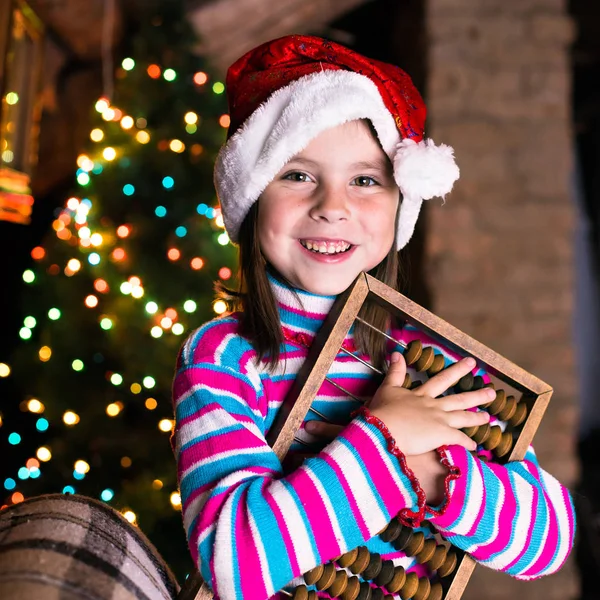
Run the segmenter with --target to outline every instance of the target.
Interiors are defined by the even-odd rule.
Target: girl
[[[231,121],[228,140],[217,159],[215,180],[227,231],[239,245],[241,272],[240,311],[207,323],[189,337],[180,353],[174,383],[176,422],[174,441],[183,505],[183,518],[192,556],[215,595],[224,600],[264,600],[302,581],[300,575],[360,545],[409,570],[424,568],[376,535],[395,516],[430,535],[425,519],[481,563],[526,580],[557,571],[570,553],[574,532],[574,515],[569,492],[539,466],[531,448],[525,460],[501,466],[481,461],[476,445],[460,428],[487,423],[490,415],[474,408],[490,402],[496,393],[488,389],[442,396],[460,378],[476,368],[472,359],[459,360],[412,392],[401,387],[407,369],[403,357],[359,324],[352,328],[343,347],[388,370],[383,382],[372,379],[371,371],[341,351],[327,376],[357,397],[366,400],[366,407],[325,381],[313,404],[325,420],[311,413],[297,437],[312,445],[316,453],[301,464],[280,464],[265,438],[315,335],[336,298],[364,270],[398,289],[398,251],[410,240],[422,201],[449,192],[458,175],[451,148],[423,140],[425,106],[408,76],[399,68],[366,58],[336,44],[315,37],[289,36],[260,46],[237,61],[226,75]],[[385,315],[372,308],[367,319],[389,329]]]

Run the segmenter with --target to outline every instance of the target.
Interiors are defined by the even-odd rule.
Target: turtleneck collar
[[[275,298],[284,336],[289,341],[294,340],[303,345],[309,345],[323,323],[335,301],[338,296],[318,295],[296,288],[292,288],[275,278],[271,273],[267,273],[268,279]],[[352,338],[353,326],[346,339],[349,342]]]

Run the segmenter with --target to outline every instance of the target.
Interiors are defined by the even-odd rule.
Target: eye
[[[284,175],[283,179],[302,183],[311,181],[310,177],[306,173],[300,172],[291,172]]]
[[[374,178],[367,176],[358,176],[360,177],[356,177],[353,181],[354,185],[361,187],[370,187],[374,185],[379,185],[379,184]]]

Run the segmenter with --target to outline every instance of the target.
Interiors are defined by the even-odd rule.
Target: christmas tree
[[[174,419],[170,390],[177,353],[188,332],[227,309],[223,301],[215,301],[213,281],[231,281],[236,255],[225,233],[212,182],[213,163],[229,123],[223,83],[211,76],[205,64],[191,51],[196,43],[177,2],[164,2],[140,28],[115,76],[114,97],[99,99],[92,121],[89,146],[79,155],[73,193],[56,212],[52,230],[42,245],[32,250],[32,266],[22,275],[27,286],[23,308],[22,343],[9,367],[23,393],[18,431],[5,411],[3,426],[16,467],[2,478],[5,505],[39,493],[77,493],[103,499],[141,527],[180,576],[191,568],[182,527],[175,465],[169,441]]]

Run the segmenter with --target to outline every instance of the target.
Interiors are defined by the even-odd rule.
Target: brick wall
[[[571,129],[569,45],[575,34],[563,0],[428,0],[427,25],[430,42],[428,96],[430,136],[454,146],[462,177],[444,207],[434,200],[429,208],[426,251],[427,277],[436,313],[554,386],[555,394],[534,443],[543,466],[569,485],[577,478],[573,449],[576,408],[576,383],[571,336],[574,208],[570,195],[572,133]],[[539,582],[521,583],[479,568],[464,600],[526,597],[530,600],[572,597],[577,585],[570,565],[560,574]]]

